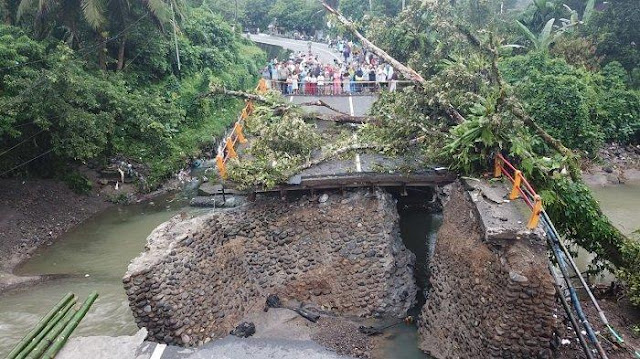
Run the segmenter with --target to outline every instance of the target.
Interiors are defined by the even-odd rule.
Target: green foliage
[[[625,84],[626,74],[620,66],[615,64],[608,65],[601,73],[591,73],[583,69],[575,68],[569,65],[562,59],[553,59],[542,53],[532,53],[525,56],[516,56],[505,60],[501,64],[505,80],[514,85],[516,94],[525,102],[527,111],[552,135],[560,139],[568,146],[590,152],[600,147],[604,141],[613,141],[628,143],[637,140],[638,130],[638,92],[627,89]]]
[[[553,26],[556,18],[551,18],[553,19],[548,20],[543,28],[540,33],[536,36],[532,31],[519,21],[515,21],[518,27],[527,38],[534,46],[535,49],[544,51],[548,51],[549,47],[553,44],[562,33],[561,31],[553,32]]]
[[[624,144],[629,143],[636,143],[640,142],[640,91],[630,90],[626,87],[627,78],[627,74],[620,64],[614,61],[606,65],[601,72],[602,77],[600,78],[601,86],[604,90],[599,93],[597,105],[595,111],[595,119],[600,126],[606,140]]]
[[[604,11],[598,11],[593,13],[589,22],[587,32],[598,38],[597,50],[598,54],[604,57],[605,62],[618,61],[630,73],[634,68],[638,68],[640,63],[640,50],[638,42],[640,38],[640,28],[638,25],[638,18],[640,18],[640,1],[634,0],[618,0],[609,2]]]
[[[354,0],[341,0],[339,3],[339,10],[343,15],[356,21],[361,20],[365,15],[369,15],[381,18],[388,17],[390,18],[396,16],[401,10],[402,1],[388,0],[374,0],[370,1]]]
[[[310,0],[300,0],[296,1],[286,0],[276,0],[274,4],[270,9],[268,15],[270,18],[275,19],[278,27],[282,27],[288,30],[296,30],[310,34],[316,29],[322,29],[324,22],[324,17],[325,13],[324,9],[318,1]]]
[[[211,146],[215,140],[237,116],[240,104],[236,101],[200,98],[212,83],[230,88],[245,89],[255,86],[259,66],[265,62],[264,53],[232,31],[221,18],[201,9],[193,9],[178,39],[184,60],[180,80],[174,76],[173,56],[170,40],[161,36],[149,36],[155,27],[143,25],[127,38],[138,61],[123,71],[115,74],[98,71],[68,46],[54,39],[38,42],[26,37],[18,28],[0,26],[0,63],[2,74],[0,81],[0,142],[3,148],[16,147],[0,158],[1,168],[12,168],[44,153],[43,157],[21,167],[17,170],[35,175],[49,173],[55,163],[93,161],[102,162],[113,156],[126,158],[147,168],[144,174],[146,182],[140,186],[150,190],[181,167],[190,157],[201,155],[202,146]]]
[[[320,137],[313,126],[304,122],[297,111],[290,111],[282,116],[275,115],[272,108],[264,105],[257,105],[253,115],[247,121],[247,131],[252,134],[253,139],[251,144],[244,154],[243,161],[233,161],[229,169],[229,179],[244,188],[259,187],[272,188],[276,185],[285,182],[291,176],[295,174],[295,170],[306,161],[310,159],[312,151],[321,145]]]
[[[475,173],[480,172],[487,167],[487,159],[498,153],[511,148],[511,141],[520,139],[512,133],[517,128],[510,119],[505,119],[502,115],[496,114],[484,106],[478,104],[472,108],[465,121],[451,130],[451,139],[441,150],[441,160],[450,163],[452,168],[464,173]]]
[[[600,69],[600,65],[601,57],[596,54],[596,46],[592,39],[573,34],[566,34],[568,35],[558,37],[554,43],[550,50],[550,54],[556,57],[563,57],[567,63],[575,67],[579,68],[583,67],[590,71],[596,71]]]
[[[94,183],[80,173],[76,171],[68,171],[62,176],[62,180],[66,183],[68,187],[76,193],[81,194],[86,194],[91,191]]]

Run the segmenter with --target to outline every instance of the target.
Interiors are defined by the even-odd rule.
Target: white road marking
[[[353,117],[355,113],[354,110],[353,100],[352,96],[349,96],[349,103],[350,111],[350,115]]]
[[[362,172],[361,160],[360,155],[359,153],[356,153],[355,158],[355,162],[356,172]],[[353,143],[357,143],[358,139],[357,137],[357,133],[354,133],[352,137],[353,141]]]
[[[289,102],[293,102],[293,96],[290,96],[289,101]]]
[[[161,358],[163,353],[167,346],[166,344],[157,344],[154,350],[150,359],[159,359]]]

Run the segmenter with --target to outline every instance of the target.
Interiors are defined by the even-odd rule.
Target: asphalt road
[[[308,45],[308,41],[304,41],[277,37],[260,33],[262,34],[250,34],[250,39],[256,42],[279,46],[297,52],[301,51],[306,53],[309,49]],[[340,55],[329,48],[327,44],[322,43],[312,42],[312,46],[311,49],[312,53],[317,54],[320,61],[324,63],[332,63],[334,59],[342,60],[341,59]]]

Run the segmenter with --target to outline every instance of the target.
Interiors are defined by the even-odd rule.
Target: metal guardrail
[[[335,84],[332,79],[326,79],[322,85],[315,83],[303,82],[298,82],[298,90],[289,90],[287,81],[264,79],[271,90],[279,91],[282,94],[288,96],[340,96],[376,94],[385,91],[393,92],[413,84],[413,82],[408,80],[379,81],[350,81],[348,90],[344,88],[344,83],[341,81],[340,85]],[[338,91],[335,90],[339,86]]]
[[[609,358],[598,339],[601,334],[596,332],[588,320],[580,302],[577,291],[572,282],[571,269],[578,279],[589,300],[597,311],[600,321],[608,330],[615,343],[625,349],[636,357],[640,359],[640,352],[628,346],[622,337],[617,333],[608,320],[567,248],[561,241],[561,237],[544,208],[540,197],[519,170],[499,153],[494,160],[494,177],[506,176],[513,186],[509,196],[510,201],[521,197],[531,210],[532,214],[527,224],[527,228],[531,229],[536,228],[541,219],[543,229],[547,235],[547,240],[550,252],[555,260],[562,275],[563,283],[555,272],[554,267],[550,261],[549,266],[557,290],[567,289],[575,315],[571,310],[563,293],[559,292],[560,299],[576,333],[580,343],[588,359],[595,358],[594,354],[603,359]],[[589,347],[589,343],[596,348],[593,352]],[[580,327],[584,328],[584,333]]]
[[[246,143],[247,141],[243,132],[245,120],[253,113],[254,108],[253,101],[247,99],[245,106],[242,111],[230,132],[218,147],[216,158],[216,165],[221,178],[226,179],[227,175],[227,169],[226,165],[229,159],[237,157],[236,146],[237,143]],[[266,81],[261,78],[255,90],[260,94],[264,93],[268,90]]]
[[[522,175],[521,171],[516,168],[500,154],[497,154],[494,160],[494,178],[498,178],[503,175],[509,179],[513,186],[508,198],[514,200],[521,197],[530,209],[531,209],[532,213],[527,223],[527,228],[532,229],[536,228],[540,219],[540,215],[543,210],[541,197],[536,192],[526,179]]]

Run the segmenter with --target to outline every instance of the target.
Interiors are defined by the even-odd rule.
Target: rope
[[[11,169],[6,171],[1,174],[0,173],[0,177],[4,176],[6,174],[11,172],[16,169],[21,167],[41,157],[53,151],[53,148],[37,156],[21,164],[16,166]]]

